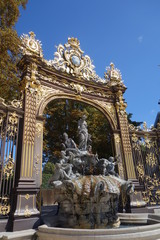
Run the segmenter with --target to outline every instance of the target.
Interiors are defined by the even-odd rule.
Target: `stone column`
[[[42,161],[43,145],[43,120],[39,119],[37,120],[36,121],[35,138],[34,150],[33,159],[34,176],[34,180],[35,178],[37,188],[41,188],[40,187],[42,183]]]
[[[123,100],[123,96],[121,91],[118,91],[117,94],[117,99],[116,106],[119,122],[120,130],[121,134],[122,144],[124,156],[126,171],[126,175],[127,179],[137,182],[137,180],[134,166],[132,152],[130,140],[129,135],[128,123],[126,111],[125,110],[127,105]]]
[[[36,186],[38,190],[37,195],[37,207],[40,212],[41,208],[41,203],[42,205],[41,198],[41,193],[42,175],[42,162],[43,144],[43,119],[37,119],[36,123],[35,136],[34,152],[33,157],[33,162],[34,174],[34,178],[36,182]]]
[[[24,116],[23,121],[21,124],[21,129],[19,138],[18,153],[17,163],[16,170],[16,181],[15,196],[14,201],[12,204],[12,212],[14,212],[13,217],[12,215],[13,221],[13,225],[12,227],[14,231],[19,230],[27,229],[35,227],[38,221],[39,217],[39,212],[36,207],[36,195],[38,190],[36,184],[34,170],[35,172],[34,165],[34,154],[36,123],[36,96],[39,84],[39,81],[36,80],[35,74],[36,68],[36,64],[32,63],[30,67],[30,78],[27,74],[22,81],[23,81],[24,87]],[[40,152],[43,149],[39,149]]]
[[[119,176],[123,179],[125,179],[124,165],[122,151],[122,147],[120,135],[119,133],[115,133],[113,134],[114,138],[115,151],[115,155],[119,157],[118,168],[118,172]]]
[[[141,207],[146,205],[147,204],[143,201],[141,192],[140,191],[139,192],[140,188],[139,182],[136,175],[135,168],[133,160],[131,144],[129,135],[128,122],[126,111],[125,111],[127,104],[124,102],[123,97],[122,91],[119,90],[117,93],[117,98],[116,107],[119,121],[119,125],[121,134],[122,145],[123,149],[124,160],[126,173],[125,174],[127,179],[132,181],[135,186],[135,193],[131,195],[131,207]]]

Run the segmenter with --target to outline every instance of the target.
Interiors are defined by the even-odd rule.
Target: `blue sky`
[[[35,32],[36,36],[42,43],[43,52],[46,59],[53,59],[53,55],[56,50],[55,46],[61,43],[66,43],[68,37],[76,37],[80,40],[81,48],[86,54],[90,56],[96,68],[96,73],[103,78],[106,66],[109,66],[110,62],[114,62],[115,66],[121,71],[124,82],[127,87],[124,97],[128,105],[127,112],[133,113],[133,120],[140,121],[146,121],[148,126],[154,123],[159,108],[158,101],[160,97],[160,66],[160,0],[82,0],[78,1],[74,0],[29,0],[27,6],[26,10],[21,10],[21,15],[16,26],[19,35],[33,31]]]

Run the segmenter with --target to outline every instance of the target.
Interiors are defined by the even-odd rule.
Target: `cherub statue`
[[[71,164],[65,164],[65,165],[58,163],[56,163],[55,166],[55,170],[53,176],[50,178],[49,183],[51,184],[56,181],[71,180],[73,177],[74,179],[74,173],[73,175],[72,169],[73,165]]]
[[[100,174],[107,176],[107,175],[111,175],[118,176],[118,175],[115,171],[115,165],[117,165],[119,161],[119,156],[114,157],[116,158],[112,157],[109,157],[109,159],[102,158],[100,159],[99,160],[97,164],[97,168],[100,172]]]
[[[115,156],[117,157],[109,157],[108,162],[109,160],[109,163],[107,167],[107,170],[109,174],[117,176],[119,175],[115,172],[115,167],[119,162],[120,161],[119,156]]]

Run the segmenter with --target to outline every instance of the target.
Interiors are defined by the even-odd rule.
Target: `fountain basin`
[[[160,215],[152,214],[153,215],[147,214],[119,214],[120,222],[121,220],[122,225],[125,225],[125,227],[116,228],[112,229],[80,229],[64,228],[48,227],[47,225],[43,225],[38,228],[37,234],[39,238],[37,239],[42,240],[80,240],[78,239],[85,240],[119,240],[128,240],[126,239],[133,240],[142,240],[140,239],[147,240],[158,240],[159,237],[160,239]],[[129,224],[128,228],[126,225]],[[132,224],[132,226],[129,225]]]

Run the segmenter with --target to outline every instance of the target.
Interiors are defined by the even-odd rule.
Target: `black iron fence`
[[[21,116],[17,110],[22,106],[18,105],[9,105],[11,106],[6,105],[2,99],[0,99],[1,100],[0,105],[0,217],[9,215],[10,210],[11,196],[12,188],[14,187],[15,175],[16,158],[17,154],[18,132],[19,126],[19,119]],[[14,102],[11,103],[14,104]]]
[[[136,173],[143,190],[142,192],[143,198],[143,199],[147,204],[148,205],[155,205],[160,204],[160,169],[159,165],[160,161],[159,157],[160,155],[158,143],[158,130],[155,128],[147,129],[144,124],[144,129],[137,128],[132,125],[130,125],[130,136],[132,148],[133,157]]]

